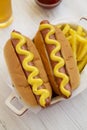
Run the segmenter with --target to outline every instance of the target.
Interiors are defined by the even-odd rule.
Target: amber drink
[[[13,20],[12,15],[12,9],[11,0],[0,0],[0,28],[8,26],[12,21]]]

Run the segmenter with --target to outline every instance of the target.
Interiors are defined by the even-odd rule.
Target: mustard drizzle
[[[27,41],[25,37],[18,33],[14,32],[12,32],[11,36],[13,37],[11,38],[19,39],[19,41],[17,45],[16,46],[16,52],[21,55],[24,55],[25,57],[22,63],[24,70],[31,72],[28,76],[28,83],[32,86],[32,90],[35,95],[39,95],[40,97],[39,101],[41,106],[45,107],[46,103],[46,99],[51,96],[50,95],[50,94],[48,90],[47,89],[43,89],[43,87],[42,89],[38,89],[41,85],[42,87],[43,82],[44,81],[40,78],[34,78],[39,74],[39,70],[34,66],[29,65],[28,63],[32,61],[34,58],[33,52],[32,54],[30,51],[29,51],[22,49],[22,46],[27,43],[25,42]]]
[[[69,97],[71,94],[69,90],[68,92],[68,90],[64,88],[69,81],[69,78],[66,74],[59,72],[59,69],[64,66],[64,62],[63,58],[56,55],[56,53],[60,51],[61,47],[59,42],[57,40],[51,39],[50,38],[51,35],[55,34],[55,29],[52,25],[48,24],[41,24],[39,28],[40,32],[41,31],[44,29],[49,29],[50,30],[47,34],[45,38],[46,45],[47,44],[55,45],[55,49],[53,49],[50,55],[50,59],[53,61],[57,62],[57,63],[54,68],[53,71],[55,76],[59,78],[62,78],[62,80],[60,84],[60,88],[59,88],[62,94],[66,96],[67,97]]]

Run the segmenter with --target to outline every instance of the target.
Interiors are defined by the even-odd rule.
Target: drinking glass
[[[12,7],[11,0],[0,0],[0,28],[6,27],[6,26],[10,25],[13,19],[12,12]]]

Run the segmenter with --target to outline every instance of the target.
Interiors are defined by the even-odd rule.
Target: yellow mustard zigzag
[[[20,39],[19,40],[19,41],[17,45],[16,46],[16,51],[17,53],[25,56],[25,57],[22,63],[24,70],[29,71],[27,72],[31,72],[28,77],[28,82],[32,87],[33,92],[35,95],[39,95],[40,97],[39,101],[41,106],[43,106],[43,108],[46,104],[46,99],[51,96],[50,95],[50,94],[48,90],[44,89],[37,89],[43,84],[43,80],[39,78],[36,78],[36,77],[39,73],[39,71],[35,66],[29,65],[29,61],[30,63],[32,61],[34,57],[33,53],[32,53],[29,51],[22,49],[22,47],[26,42],[26,38],[20,34],[15,32],[12,32],[12,38]]]
[[[52,25],[48,24],[41,24],[39,30],[40,28],[40,31],[44,29],[49,29],[49,31],[46,36],[45,39],[46,44],[50,44],[55,45],[55,49],[53,49],[50,55],[50,59],[53,61],[57,62],[57,63],[54,68],[54,75],[57,77],[62,79],[60,86],[60,89],[61,93],[67,97],[69,97],[71,95],[70,91],[69,91],[64,88],[69,81],[69,78],[66,74],[59,72],[59,69],[64,66],[64,62],[63,58],[56,55],[56,53],[60,51],[61,47],[59,42],[56,40],[50,38],[51,35],[55,34],[55,29]]]

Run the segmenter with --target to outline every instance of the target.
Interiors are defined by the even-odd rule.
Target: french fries
[[[63,24],[64,25],[61,24],[56,26],[61,29],[69,42],[72,48],[74,56],[77,62],[77,65],[80,73],[82,71],[84,67],[87,63],[87,55],[86,57],[87,53],[87,34],[85,30],[80,25],[76,26],[77,25]]]

